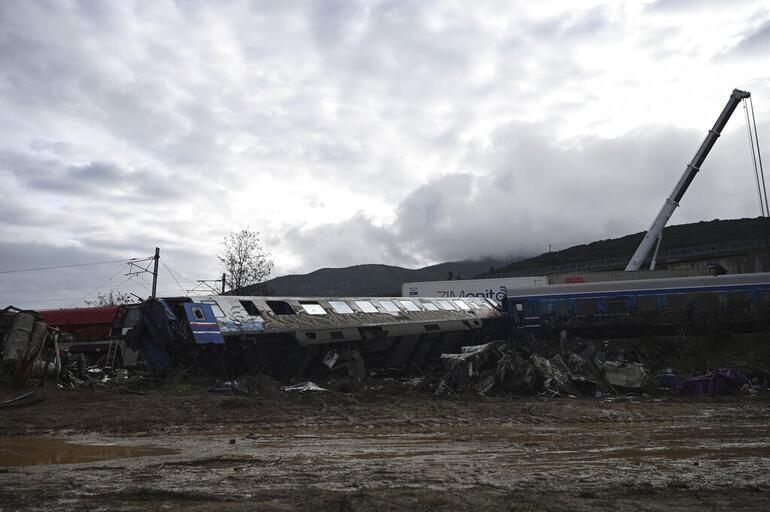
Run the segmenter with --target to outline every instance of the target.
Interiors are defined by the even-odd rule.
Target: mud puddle
[[[102,461],[113,459],[169,455],[177,454],[180,450],[168,448],[144,446],[130,446],[111,444],[81,444],[69,442],[61,439],[43,438],[28,436],[0,438],[0,467],[26,466],[58,464],[69,464]]]

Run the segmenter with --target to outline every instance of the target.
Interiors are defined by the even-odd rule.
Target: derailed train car
[[[441,353],[457,351],[461,345],[478,343],[501,335],[505,329],[506,318],[496,300],[484,298],[443,299],[429,298],[312,298],[229,296],[214,296],[166,298],[143,303],[141,318],[131,331],[131,344],[143,352],[150,367],[161,371],[172,363],[192,360],[213,369],[220,367],[234,373],[264,371],[283,378],[299,377],[314,369],[328,368],[344,363],[383,368],[415,368],[437,360]]]

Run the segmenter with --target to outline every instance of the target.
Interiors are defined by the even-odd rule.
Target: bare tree
[[[273,265],[270,255],[262,246],[259,237],[259,233],[246,228],[236,232],[230,232],[222,242],[224,253],[218,256],[222,270],[225,274],[227,284],[230,290],[238,290],[244,287],[261,283],[270,275]]]
[[[110,289],[109,293],[98,293],[94,299],[88,299],[84,300],[85,304],[92,307],[108,307],[129,304],[135,301],[129,293],[125,293],[115,290]]]

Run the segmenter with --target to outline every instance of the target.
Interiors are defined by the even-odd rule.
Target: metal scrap
[[[282,389],[287,392],[297,392],[302,393],[310,391],[316,392],[317,391],[328,391],[330,390],[321,387],[310,381],[297,384],[288,386],[284,386]]]
[[[51,376],[53,380],[57,380],[61,366],[57,342],[58,332],[54,329],[49,328],[43,319],[35,311],[23,310],[10,306],[0,312],[0,379],[16,387],[24,387],[32,381],[41,384],[45,382],[46,377]]]
[[[583,345],[580,353],[567,351],[563,346],[562,353],[549,358],[532,352],[509,341],[496,341],[481,345],[462,347],[460,353],[442,354],[441,359],[446,371],[437,388],[436,394],[475,392],[482,394],[498,393],[527,394],[540,393],[549,396],[569,395],[602,396],[607,393],[615,393],[621,390],[637,390],[647,386],[652,381],[642,363],[629,362],[605,361],[604,352],[593,346]]]

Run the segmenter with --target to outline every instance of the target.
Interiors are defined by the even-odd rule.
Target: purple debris
[[[709,374],[701,376],[693,377],[683,380],[680,386],[680,392],[695,396],[730,394],[737,393],[747,381],[746,375],[742,373],[732,369],[719,368],[714,370]]]

